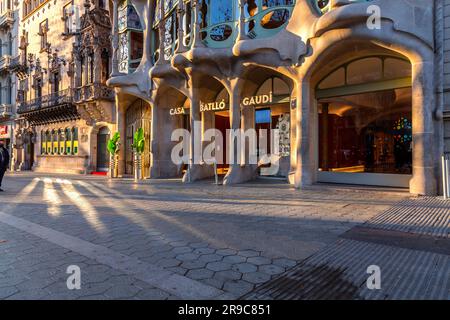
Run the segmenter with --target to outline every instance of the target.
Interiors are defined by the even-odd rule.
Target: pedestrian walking
[[[1,192],[5,191],[1,188],[3,178],[6,171],[9,166],[10,158],[9,153],[6,147],[5,146],[3,141],[0,141],[0,192]]]

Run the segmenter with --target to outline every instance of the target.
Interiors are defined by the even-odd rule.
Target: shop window
[[[41,130],[41,154],[44,155],[46,154],[46,150],[47,136],[46,132],[43,130]]]
[[[60,129],[58,129],[58,135],[59,153],[60,155],[64,155],[65,151],[65,145],[64,147],[65,141],[65,137],[64,130]]]
[[[46,132],[46,154],[51,154],[52,152],[52,144],[51,146],[52,137],[51,133],[48,129]]]
[[[350,63],[347,68],[347,84],[359,84],[368,82],[372,82],[381,80],[383,75],[382,72],[382,60],[379,58],[366,58],[368,59],[363,59]]]
[[[66,150],[66,154],[68,155],[72,154],[72,132],[70,128],[66,128],[65,131],[65,138]]]
[[[347,85],[366,85],[372,83],[379,83],[385,80],[391,80],[395,79],[404,80],[411,77],[411,66],[409,62],[400,58],[390,57],[379,56],[375,57],[368,57],[355,60],[348,63],[332,72],[319,83],[318,88],[319,90],[343,87]]]
[[[320,83],[319,88],[320,89],[325,89],[338,87],[343,86],[346,84],[345,73],[345,68],[339,68],[339,69],[335,71],[331,74],[324,80]]]
[[[412,175],[412,109],[411,64],[399,58],[379,56],[362,58],[346,64],[330,74],[320,83],[316,92],[319,108],[319,170],[329,172],[393,174]],[[347,81],[343,81],[345,73]],[[385,81],[394,79],[399,81]]]
[[[384,60],[384,78],[386,79],[390,79],[403,78],[410,77],[412,73],[411,66],[411,64],[406,61],[401,60],[392,58],[388,58]]]
[[[73,154],[78,154],[78,128],[74,127],[72,129],[72,142]]]
[[[52,154],[58,154],[59,149],[58,142],[58,132],[56,130],[52,130]]]

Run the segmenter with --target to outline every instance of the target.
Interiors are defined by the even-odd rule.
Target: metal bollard
[[[444,199],[446,200],[450,198],[450,180],[449,176],[450,164],[450,154],[445,153],[442,157],[442,166],[443,194]]]
[[[213,163],[214,168],[215,178],[215,184],[217,185],[219,184],[218,179],[217,167],[217,163],[215,159]]]

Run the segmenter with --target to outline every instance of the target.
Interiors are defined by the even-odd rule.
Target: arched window
[[[405,87],[409,87],[411,82],[411,64],[407,61],[396,57],[384,56],[371,56],[350,61],[336,69],[326,76],[317,86],[317,97],[322,98],[328,96],[336,96],[336,94],[347,94],[356,90],[361,90],[361,86],[368,88],[365,90],[377,90],[377,88],[383,89],[391,84],[397,86],[400,84]]]
[[[358,184],[377,184],[376,177],[382,174],[400,175],[385,184],[395,186],[408,186],[412,169],[412,153],[413,149],[412,138],[412,70],[410,62],[401,57],[387,55],[367,56],[346,62],[326,75],[316,88],[315,96],[317,100],[318,109],[319,159],[319,182],[336,182]]]

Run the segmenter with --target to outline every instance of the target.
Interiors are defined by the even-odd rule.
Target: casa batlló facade
[[[446,105],[449,80],[445,72],[448,61],[445,43],[446,26],[443,18],[450,13],[448,1],[402,0],[352,0],[264,0],[112,1],[113,15],[113,72],[108,84],[116,90],[117,128],[123,138],[119,158],[119,175],[133,174],[132,133],[139,127],[144,127],[148,146],[144,154],[144,175],[149,178],[181,177],[187,182],[214,176],[213,165],[194,161],[193,149],[206,147],[204,136],[208,129],[214,128],[225,134],[227,129],[254,130],[268,134],[277,128],[280,149],[275,155],[279,169],[269,175],[284,179],[299,188],[319,182],[405,187],[413,194],[433,195],[439,192],[441,177],[440,160],[445,148],[447,110]],[[263,166],[248,162],[245,154],[239,163],[218,164],[225,185],[245,182],[268,173]],[[172,141],[174,129],[184,129],[190,131],[186,161],[174,164],[172,151],[179,141]],[[236,149],[235,141],[224,143],[225,150]],[[202,124],[200,130],[192,130],[197,122]],[[247,155],[253,151],[246,145]]]
[[[109,157],[106,150],[106,142],[115,125],[114,92],[105,85],[111,71],[112,50],[110,38],[111,32],[111,23],[107,1],[82,1],[41,0],[17,2],[15,12],[19,21],[18,54],[15,58],[11,70],[17,76],[17,113],[15,137],[15,170],[33,170],[38,172],[87,173],[107,170],[109,165]]]

